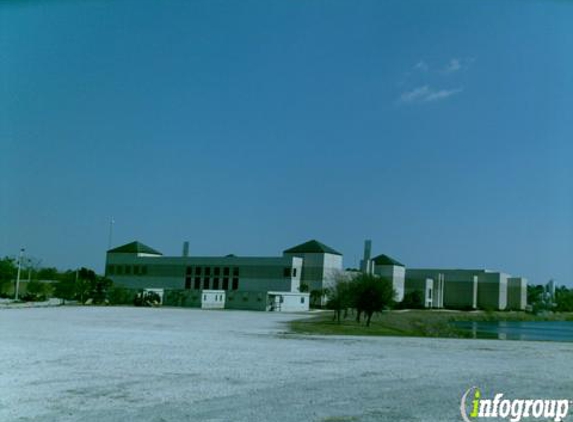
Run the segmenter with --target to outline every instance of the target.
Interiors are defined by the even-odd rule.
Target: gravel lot
[[[374,338],[299,336],[286,333],[286,321],[301,316],[243,311],[206,311],[187,309],[170,309],[60,307],[50,308],[0,310],[0,421],[82,422],[181,421],[460,421],[459,402],[464,391],[475,384],[485,392],[501,392],[510,398],[573,398],[573,349],[569,343],[558,343],[378,337]]]

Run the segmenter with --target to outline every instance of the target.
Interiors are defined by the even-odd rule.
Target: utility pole
[[[23,254],[25,250],[25,248],[21,248],[20,251],[18,261],[17,277],[16,281],[15,296],[15,301],[18,301],[19,289],[20,276],[21,270],[21,266]]]

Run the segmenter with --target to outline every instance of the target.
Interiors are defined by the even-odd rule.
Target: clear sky
[[[115,218],[113,246],[139,240],[167,254],[180,254],[182,241],[189,240],[191,255],[278,255],[285,249],[314,237],[344,253],[344,266],[357,266],[365,237],[373,240],[373,253],[385,253],[413,267],[489,268],[527,277],[536,284],[555,278],[558,283],[573,285],[573,2],[563,1],[494,0],[413,1],[269,1],[96,1],[5,1],[0,3],[0,255],[15,255],[22,246],[46,266],[103,268],[111,215]]]

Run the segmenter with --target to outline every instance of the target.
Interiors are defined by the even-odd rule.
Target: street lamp
[[[18,299],[19,289],[20,275],[21,271],[21,267],[22,257],[25,250],[25,248],[21,248],[20,250],[18,262],[17,277],[16,282],[15,297],[15,301],[19,300]]]

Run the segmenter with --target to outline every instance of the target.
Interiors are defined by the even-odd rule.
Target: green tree
[[[65,300],[74,300],[76,297],[75,281],[72,279],[64,279],[57,282],[54,286],[54,291],[53,296]]]
[[[556,310],[560,312],[573,312],[573,289],[569,289],[564,286],[560,286],[562,287],[557,288],[555,294]]]
[[[49,268],[42,268],[37,271],[36,275],[38,279],[43,280],[57,280],[60,278],[60,274],[56,268],[51,267]]]
[[[542,300],[544,291],[544,286],[542,285],[528,285],[527,288],[527,303],[533,306],[537,305],[538,304],[543,301]]]
[[[111,279],[104,277],[96,277],[94,281],[92,282],[93,286],[92,293],[93,303],[98,304],[105,303],[107,299],[108,293],[112,287],[113,283]]]
[[[64,272],[58,272],[57,277],[58,282],[54,286],[54,291],[53,296],[65,300],[76,300],[76,271],[69,270]]]
[[[366,326],[370,325],[372,315],[376,312],[382,312],[383,309],[391,305],[394,301],[395,293],[392,284],[390,280],[372,275],[362,274],[353,280],[353,299],[355,307],[358,313],[364,313],[366,317]]]
[[[324,296],[328,296],[327,291],[327,289],[316,289],[311,291],[310,292],[310,305],[313,307],[321,307],[322,305],[322,299]]]
[[[9,287],[10,283],[16,278],[17,270],[17,266],[15,260],[12,258],[6,257],[0,260],[0,294],[5,292]]]
[[[47,290],[45,284],[37,280],[32,280],[27,284],[26,293],[24,299],[28,301],[42,301],[46,299],[46,294]]]
[[[341,274],[336,276],[335,275],[334,284],[327,290],[327,298],[328,300],[327,305],[328,309],[332,309],[334,312],[333,316],[339,324],[341,321],[341,315],[343,310],[345,311],[352,306],[352,282]]]

